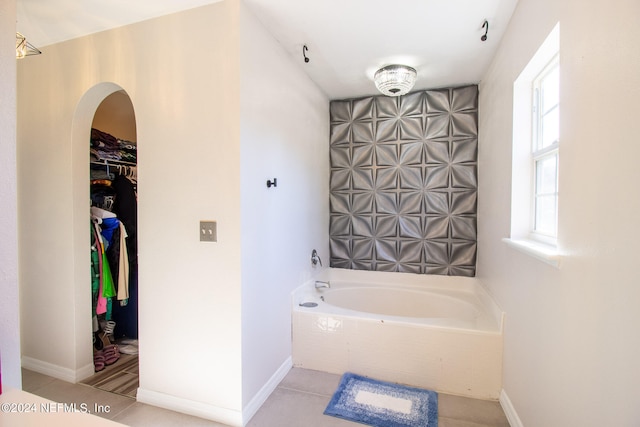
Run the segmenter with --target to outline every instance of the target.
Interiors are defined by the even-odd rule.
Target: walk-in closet
[[[134,398],[138,387],[138,275],[137,252],[137,155],[135,115],[130,98],[124,91],[117,91],[105,98],[96,111],[92,125],[90,139],[90,184],[91,206],[89,211],[91,232],[91,278],[92,304],[93,357],[95,374],[81,382],[93,387]]]

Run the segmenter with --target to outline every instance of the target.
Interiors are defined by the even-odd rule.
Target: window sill
[[[518,250],[526,254],[534,257],[556,268],[559,268],[561,256],[557,248],[539,243],[531,240],[504,238],[502,240],[509,246]]]

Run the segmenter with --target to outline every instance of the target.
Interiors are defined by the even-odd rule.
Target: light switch
[[[217,225],[215,221],[200,221],[200,241],[211,242],[217,242]]]

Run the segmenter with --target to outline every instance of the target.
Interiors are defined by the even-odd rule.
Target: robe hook
[[[487,40],[487,36],[489,28],[489,24],[487,20],[485,20],[482,26],[482,28],[485,28],[486,26],[485,33],[481,38],[481,41],[485,41]]]
[[[305,64],[310,62],[310,57],[309,59],[306,55],[307,50],[308,52],[308,47],[305,45],[303,45],[303,55]]]

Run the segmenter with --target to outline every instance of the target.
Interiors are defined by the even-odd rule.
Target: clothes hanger
[[[107,210],[95,206],[91,206],[91,211],[92,217],[101,218],[99,219],[110,218],[117,218],[116,214]]]

